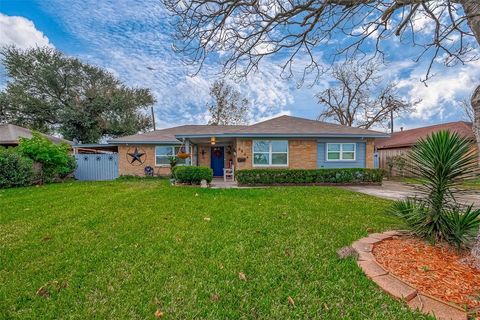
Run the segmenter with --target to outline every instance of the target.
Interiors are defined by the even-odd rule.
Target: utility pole
[[[391,110],[390,113],[390,126],[391,132],[393,135],[394,130],[393,117],[393,110]]]
[[[152,105],[151,109],[151,113],[152,119],[153,128],[154,132],[156,130],[155,117],[153,107]]]

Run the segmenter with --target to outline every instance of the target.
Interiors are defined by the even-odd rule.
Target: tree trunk
[[[478,44],[480,45],[480,5],[477,0],[462,0],[461,3],[467,18],[468,23],[476,39]],[[471,104],[473,108],[474,113],[473,130],[476,138],[477,144],[477,148],[479,155],[479,162],[480,160],[480,85],[476,87],[471,99]],[[473,257],[476,259],[476,264],[480,269],[480,229],[471,252]]]
[[[477,142],[477,149],[479,157],[479,163],[480,161],[480,84],[475,90],[472,96],[471,100],[471,104],[474,112],[473,117],[474,115],[473,124],[473,129]]]
[[[468,24],[474,35],[477,41],[477,43],[480,47],[480,4],[478,0],[461,0],[460,3],[462,4],[465,14],[467,17]],[[479,153],[479,162],[480,160],[480,84],[475,90],[471,98],[471,104],[473,108],[474,114],[473,129],[477,142],[477,149]]]

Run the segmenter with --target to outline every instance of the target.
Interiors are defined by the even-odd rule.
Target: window
[[[284,166],[288,165],[288,140],[253,140],[253,166]]]
[[[180,150],[180,146],[156,146],[155,151],[155,165],[158,166],[169,166],[170,164],[170,157],[175,156]],[[186,163],[186,159],[183,159],[177,158],[177,165],[182,165]]]
[[[356,157],[355,153],[356,153],[356,143],[327,143],[327,161],[355,161]]]

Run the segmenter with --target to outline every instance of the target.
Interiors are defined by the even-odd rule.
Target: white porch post
[[[187,139],[186,138],[185,145],[185,151],[186,153],[190,153],[190,157],[186,158],[186,166],[191,165],[192,154],[192,150],[190,150],[190,141]]]

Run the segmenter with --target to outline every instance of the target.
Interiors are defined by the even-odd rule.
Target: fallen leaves
[[[48,298],[49,297],[54,293],[57,293],[64,289],[68,287],[68,282],[64,281],[61,281],[53,280],[40,287],[36,292],[37,295]]]
[[[246,275],[242,272],[239,272],[239,279],[243,281],[247,281]]]
[[[154,314],[154,315],[156,318],[160,318],[164,316],[164,312],[160,311],[162,310],[157,309],[155,313]]]
[[[39,288],[36,292],[37,295],[45,297],[49,297],[50,296],[50,292],[48,290],[46,286],[43,286]]]
[[[287,298],[289,304],[293,307],[295,307],[295,303],[294,299],[290,296],[288,296],[288,300]]]

